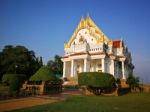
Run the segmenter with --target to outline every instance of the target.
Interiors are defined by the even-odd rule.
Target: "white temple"
[[[95,24],[89,16],[84,20],[83,16],[79,24],[68,43],[64,43],[64,49],[65,53],[63,57],[62,56],[63,66],[63,78],[73,78],[77,79],[78,73],[83,72],[106,72],[112,74],[117,80],[117,78],[122,79],[126,79],[128,75],[130,72],[132,73],[134,67],[132,63],[131,53],[128,50],[123,41],[124,40],[112,40],[106,37],[106,36]]]

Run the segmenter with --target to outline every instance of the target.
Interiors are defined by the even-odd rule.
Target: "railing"
[[[104,44],[91,45],[91,46],[86,43],[83,44],[73,45],[72,44],[71,48],[66,48],[65,51],[65,55],[67,55],[80,52],[105,52],[106,49],[105,48],[103,45]]]

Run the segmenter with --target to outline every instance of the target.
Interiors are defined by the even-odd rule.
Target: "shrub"
[[[134,75],[130,73],[128,76],[126,83],[129,84],[129,85],[132,90],[136,89],[134,88],[139,86],[139,78],[134,76]]]
[[[25,75],[21,74],[4,74],[2,78],[2,83],[4,83],[8,85],[9,85],[10,92],[19,91],[19,89],[24,81],[25,81],[26,78]]]
[[[2,78],[2,83],[4,83],[8,85],[10,85],[12,82],[13,81],[16,79],[16,76],[19,80],[21,84],[26,78],[27,77],[23,74],[4,74]]]
[[[112,75],[108,73],[92,72],[82,72],[84,73],[80,73],[78,76],[78,82],[80,86],[86,86],[89,88],[87,89],[92,89],[92,91],[96,94],[101,94],[102,91],[106,91],[113,90],[116,86],[115,79]]]
[[[113,87],[111,88],[115,87],[115,80],[113,76],[111,74],[107,73],[92,72],[82,72],[84,73],[80,73],[78,76],[78,82],[80,86],[84,85],[96,87]]]
[[[10,84],[9,88],[11,93],[12,92],[15,93],[13,92],[18,93],[19,92],[20,84],[19,78],[18,77],[14,77]]]
[[[56,77],[56,75],[54,75],[54,74],[51,69],[50,69],[46,66],[41,67],[33,76],[31,76],[28,83],[31,83],[33,86],[39,84],[37,83],[41,84],[43,80],[45,82],[45,86],[43,92],[44,94],[55,93],[60,93],[62,89],[62,80]],[[36,92],[32,87],[31,93],[36,94]]]
[[[29,81],[46,81],[53,80],[57,80],[57,78],[54,74],[48,67],[44,66],[40,68],[34,75],[30,77]]]

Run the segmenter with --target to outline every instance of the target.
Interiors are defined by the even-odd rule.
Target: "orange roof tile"
[[[114,41],[113,42],[113,46],[116,48],[120,48],[121,46],[121,40],[116,40]]]

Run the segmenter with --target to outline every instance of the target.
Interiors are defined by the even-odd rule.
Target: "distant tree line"
[[[28,50],[26,47],[18,45],[19,46],[6,45],[0,52],[0,80],[4,74],[25,74],[27,79],[36,72],[39,68],[43,66],[43,64],[42,57],[38,57],[36,56],[34,51],[32,50]],[[54,59],[48,61],[47,65],[51,71],[55,74],[62,74],[63,70],[63,64],[59,55],[55,55]]]
[[[54,74],[61,74],[62,76],[63,72],[63,62],[61,61],[61,57],[59,55],[55,55],[54,59],[53,60],[49,60],[47,64],[47,66],[51,69]]]
[[[53,74],[58,74],[61,76],[63,69],[63,64],[60,56],[56,55],[53,60],[48,61],[47,65],[45,66],[43,66],[43,64],[42,57],[38,57],[36,56],[34,51],[30,50],[29,51],[26,47],[18,45],[19,46],[6,45],[0,52],[0,80],[4,86],[9,86],[9,94],[11,94],[18,95],[18,94],[20,91],[20,89],[25,80],[29,80],[30,77],[37,72],[40,68],[45,67],[49,69],[52,73]],[[50,74],[48,72],[48,74],[44,72],[43,71],[42,76],[47,74],[48,76],[49,77]],[[41,78],[38,80],[42,80]],[[48,80],[50,79],[48,77]]]

